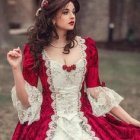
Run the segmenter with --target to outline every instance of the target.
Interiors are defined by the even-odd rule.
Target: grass
[[[139,89],[140,81],[140,60],[140,54],[135,52],[136,53],[127,52],[113,51],[103,50],[99,50],[99,57],[100,75],[101,79],[105,80],[107,84],[107,86],[111,87],[117,90],[122,94],[128,95],[129,94],[139,94],[140,96],[140,87]]]

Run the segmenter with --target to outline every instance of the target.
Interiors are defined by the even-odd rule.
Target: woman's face
[[[57,15],[56,16],[53,21],[57,29],[66,31],[69,30],[73,30],[75,25],[76,20],[75,15],[75,8],[73,3],[71,2],[69,2],[65,7],[58,11]]]

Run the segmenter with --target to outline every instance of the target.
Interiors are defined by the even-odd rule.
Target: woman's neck
[[[60,39],[53,39],[51,43],[56,46],[59,47],[60,46],[61,47],[65,45],[66,45],[67,41],[66,40],[66,31],[58,30],[57,31],[59,38]]]

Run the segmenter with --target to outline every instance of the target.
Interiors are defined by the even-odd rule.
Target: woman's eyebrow
[[[65,8],[62,10],[69,10],[71,9]],[[75,8],[72,9],[75,10]]]
[[[71,10],[69,8],[65,7],[63,7],[63,10]],[[72,9],[75,10],[75,8]]]

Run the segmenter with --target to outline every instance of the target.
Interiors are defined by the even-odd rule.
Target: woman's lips
[[[75,25],[73,24],[76,22],[72,21],[68,23],[71,25]]]

